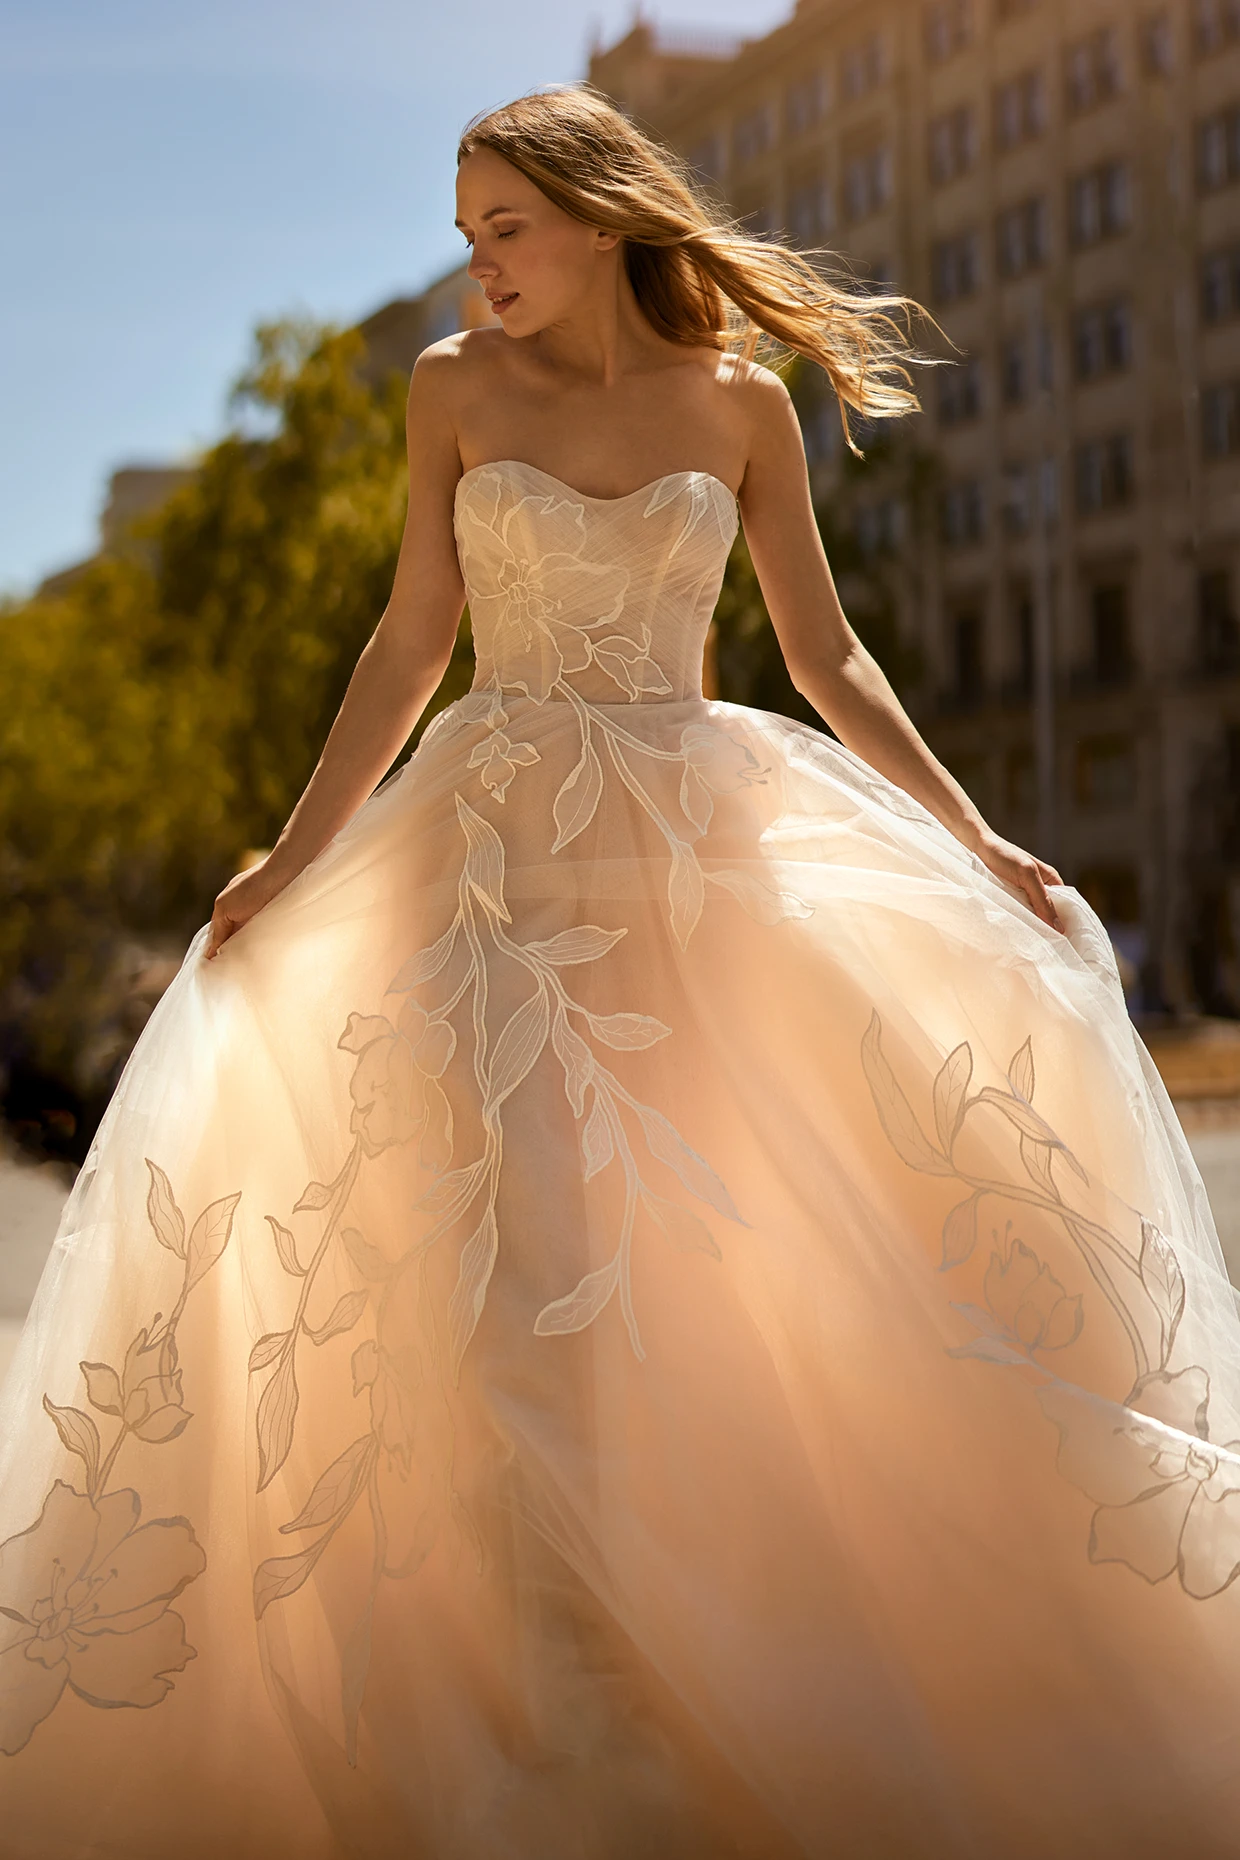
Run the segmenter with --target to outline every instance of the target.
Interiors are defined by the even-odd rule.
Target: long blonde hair
[[[457,161],[484,148],[504,158],[572,218],[622,236],[627,274],[643,314],[661,335],[676,343],[736,350],[753,360],[765,335],[779,350],[796,352],[822,367],[839,402],[846,443],[860,457],[847,419],[849,407],[867,419],[897,416],[921,408],[906,363],[917,359],[895,318],[927,317],[919,304],[897,293],[880,294],[848,288],[822,268],[834,256],[822,249],[807,255],[770,240],[755,238],[714,208],[685,161],[650,138],[591,86],[547,86],[473,119],[459,141]]]

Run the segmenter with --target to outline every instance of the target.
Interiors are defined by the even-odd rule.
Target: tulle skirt
[[[1089,1856],[1235,1855],[1240,1840],[1240,1326],[1202,1184],[1158,1075],[1128,1018],[1104,930],[1074,889],[1054,893],[1070,936],[1051,930],[919,806],[827,737],[767,714],[707,701],[605,707],[611,763],[592,768],[564,704],[505,697],[504,730],[477,694],[454,706],[318,860],[209,964],[199,935],[139,1043],[73,1193],[0,1405],[0,1847],[7,1860],[120,1855],[127,1860],[562,1860]]]

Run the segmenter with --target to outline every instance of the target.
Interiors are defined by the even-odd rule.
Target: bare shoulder
[[[411,473],[423,473],[444,488],[454,486],[461,473],[460,437],[471,407],[497,399],[504,391],[506,337],[502,331],[475,330],[459,332],[429,345],[418,356],[412,369],[407,403],[406,424]]]
[[[761,363],[730,353],[726,353],[720,357],[716,370],[716,379],[731,401],[757,422],[791,409],[791,400],[784,382],[775,370]]]
[[[410,406],[430,411],[436,409],[450,410],[498,375],[502,368],[504,336],[503,331],[469,330],[450,335],[427,346],[417,355],[411,375],[409,395]]]
[[[780,496],[799,488],[806,477],[806,462],[799,420],[785,381],[773,368],[730,354],[720,365],[718,377],[731,402],[744,436],[745,466],[742,482],[743,492],[750,499],[762,488]]]

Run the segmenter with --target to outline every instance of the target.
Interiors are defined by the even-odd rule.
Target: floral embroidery
[[[482,785],[501,803],[504,799],[506,790],[516,773],[518,767],[528,766],[541,759],[537,751],[529,742],[512,743],[502,730],[496,729],[489,738],[476,746],[468,760],[467,768],[480,768]]]
[[[1169,1365],[1185,1307],[1185,1279],[1173,1246],[1155,1224],[1139,1215],[1139,1241],[1132,1245],[1070,1204],[1055,1173],[1056,1158],[1088,1186],[1087,1171],[1032,1105],[1035,1077],[1031,1040],[1024,1041],[1008,1065],[1007,1090],[989,1085],[969,1094],[974,1059],[968,1041],[953,1048],[933,1080],[932,1101],[936,1142],[927,1135],[881,1049],[881,1018],[875,1010],[861,1044],[861,1060],[881,1126],[904,1163],[926,1174],[957,1177],[971,1192],[945,1216],[941,1270],[959,1269],[976,1250],[979,1202],[989,1195],[1014,1200],[1058,1223],[1121,1327],[1132,1353],[1136,1379],[1121,1400],[1109,1400],[1060,1377],[1040,1357],[1069,1348],[1081,1335],[1085,1320],[1082,1293],[1072,1294],[1021,1239],[1012,1239],[1006,1255],[994,1251],[981,1286],[985,1304],[953,1303],[976,1335],[947,1353],[1036,1372],[1039,1404],[1059,1429],[1058,1470],[1095,1502],[1087,1551],[1093,1562],[1119,1561],[1154,1583],[1176,1573],[1184,1592],[1200,1600],[1221,1592],[1240,1572],[1240,1440],[1217,1446],[1208,1439],[1208,1373],[1196,1364],[1172,1371]],[[980,1104],[995,1108],[1015,1130],[1026,1181],[978,1178],[957,1162],[956,1149],[967,1116]]]
[[[707,1215],[746,1225],[722,1180],[657,1108],[638,1099],[606,1054],[642,1050],[671,1036],[653,1015],[588,1008],[571,986],[572,971],[602,961],[628,929],[578,922],[540,939],[519,936],[506,895],[506,851],[501,833],[459,792],[454,799],[463,844],[454,916],[436,940],[407,960],[386,991],[400,1003],[386,1014],[351,1014],[338,1045],[352,1056],[353,1146],[332,1181],[307,1183],[292,1212],[314,1222],[318,1237],[305,1245],[276,1217],[267,1216],[280,1265],[299,1288],[287,1325],[258,1339],[250,1358],[251,1373],[266,1377],[256,1415],[260,1493],[287,1463],[298,1423],[298,1353],[355,1329],[369,1313],[372,1329],[351,1351],[352,1395],[369,1400],[368,1424],[318,1477],[298,1513],[278,1529],[304,1539],[300,1550],[264,1559],[254,1574],[255,1617],[302,1588],[343,1523],[366,1498],[375,1540],[371,1591],[342,1651],[341,1680],[347,1755],[354,1763],[375,1603],[382,1581],[409,1575],[430,1547],[430,1531],[398,1570],[389,1568],[382,1472],[409,1477],[427,1371],[396,1302],[406,1275],[423,1273],[432,1248],[456,1248],[456,1277],[439,1334],[426,1338],[433,1367],[443,1354],[453,1384],[483,1311],[502,1240],[498,1211],[507,1105],[545,1053],[553,1055],[579,1136],[582,1184],[615,1182],[618,1213],[612,1253],[536,1313],[533,1333],[547,1337],[583,1330],[616,1301],[637,1360],[645,1357],[632,1291],[631,1258],[638,1244],[668,1244],[722,1258]],[[626,704],[670,694],[673,687],[651,656],[648,626],[622,631],[628,571],[584,560],[584,510],[559,496],[519,497],[505,508],[500,473],[481,473],[461,506],[463,529],[485,532],[489,545],[486,585],[469,587],[476,639],[489,642],[475,689],[432,726],[437,737],[470,723],[483,729],[463,765],[479,774],[481,797],[502,805],[518,772],[544,757],[511,729],[514,691],[540,706],[553,700],[579,750],[553,801],[549,851],[559,855],[583,834],[596,814],[609,773],[622,784],[669,851],[668,904],[673,933],[685,945],[700,916],[709,883],[767,925],[810,914],[806,902],[736,867],[703,868],[694,849],[710,829],[716,800],[767,778],[749,747],[719,723],[682,725],[675,747],[663,748],[623,725],[614,708],[588,704],[570,680],[588,667],[603,673]],[[415,1210],[423,1229],[393,1258],[345,1222],[362,1163],[392,1146],[415,1143],[431,1182]],[[310,1315],[317,1275],[338,1248],[365,1283],[315,1324]],[[572,546],[522,554],[513,527],[532,513],[557,518]],[[462,1156],[443,1084],[450,1074],[478,1113],[479,1133]],[[496,1025],[491,978],[498,965],[523,976],[523,990]],[[708,505],[695,485],[676,546],[702,518]],[[672,779],[667,799],[656,791],[651,771]],[[658,486],[648,509],[674,502]]]
[[[97,1420],[85,1409],[43,1402],[66,1450],[84,1462],[85,1492],[56,1479],[35,1524],[0,1545],[0,1754],[17,1754],[68,1688],[91,1705],[148,1707],[159,1704],[196,1651],[185,1639],[185,1620],[168,1605],[203,1572],[207,1560],[188,1520],[177,1516],[140,1522],[141,1500],[135,1489],[107,1490],[118,1456],[128,1439],[159,1446],[177,1439],[193,1417],[185,1405],[175,1332],[191,1291],[217,1262],[229,1242],[239,1193],[213,1202],[188,1229],[165,1172],[149,1160],[148,1218],[158,1242],[183,1263],[181,1290],[170,1315],[138,1330],[119,1369],[103,1362],[82,1362],[88,1407],[118,1424],[106,1453]]]
[[[621,636],[595,637],[619,619],[628,589],[629,573],[622,565],[593,563],[581,557],[587,540],[584,507],[557,494],[530,495],[505,502],[504,479],[498,472],[479,476],[462,506],[463,526],[485,526],[492,555],[486,585],[470,585],[470,605],[476,633],[493,641],[492,652],[499,665],[518,668],[506,682],[538,703],[544,701],[565,679],[595,663],[628,692],[634,688],[634,664],[644,659],[644,649],[634,652],[633,642]],[[557,519],[557,532],[569,531],[569,544],[534,556],[518,539],[530,513]],[[642,687],[667,692],[672,688],[664,682]]]

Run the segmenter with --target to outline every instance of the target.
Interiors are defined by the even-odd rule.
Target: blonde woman
[[[5,1859],[246,1860],[735,1860],[1011,1860],[1234,1855],[1240,1806],[1240,1329],[1200,1177],[1125,1006],[1102,926],[1051,866],[1000,837],[926,747],[842,613],[815,527],[798,427],[779,377],[752,359],[761,332],[825,369],[846,420],[914,407],[895,301],[840,293],[795,254],[722,225],[669,156],[587,89],[527,96],[476,121],[460,144],[457,221],[502,328],[451,337],[420,357],[409,391],[409,515],[393,590],[308,787],[269,858],[228,885],[135,1052],[79,1181],[5,1393],[0,1495],[0,1815]],[[838,738],[700,695],[703,641],[739,520],[794,680]],[[475,682],[378,788],[441,677],[466,600],[478,655]]]

